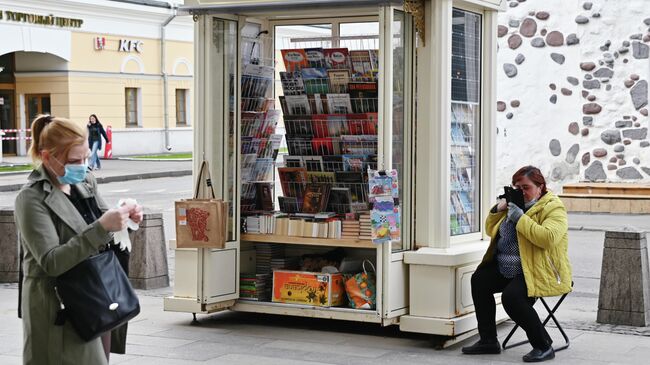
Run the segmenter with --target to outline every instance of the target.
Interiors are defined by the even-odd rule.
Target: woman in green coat
[[[21,190],[16,199],[15,216],[24,253],[22,299],[22,308],[24,336],[23,363],[39,365],[88,364],[107,364],[110,333],[88,342],[82,340],[67,321],[62,325],[55,325],[59,304],[54,288],[55,278],[102,249],[112,240],[112,232],[123,231],[129,218],[138,223],[142,218],[142,207],[131,205],[109,210],[97,192],[96,182],[92,176],[86,176],[88,155],[87,132],[83,127],[67,120],[46,115],[37,117],[32,124],[32,144],[29,152],[38,167],[29,175],[29,181]],[[99,216],[96,220],[91,209],[80,209],[80,202],[93,202]]]
[[[553,359],[555,355],[551,345],[552,341],[541,322],[533,306],[536,297],[558,296],[570,292],[572,287],[571,268],[568,258],[568,225],[566,209],[560,199],[547,189],[545,180],[540,170],[532,166],[525,166],[517,171],[512,178],[512,185],[523,192],[524,200],[524,210],[511,202],[507,204],[504,198],[494,206],[486,220],[486,230],[491,239],[487,252],[471,279],[473,297],[478,324],[480,339],[476,344],[461,349],[466,354],[499,354],[501,349],[498,341],[495,321],[496,307],[494,294],[500,292],[503,306],[510,317],[524,330],[533,349],[522,358],[526,362],[538,362]]]

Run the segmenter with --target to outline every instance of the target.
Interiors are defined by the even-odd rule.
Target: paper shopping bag
[[[176,243],[178,248],[224,248],[227,234],[228,208],[228,204],[222,200],[214,198],[214,192],[211,185],[208,164],[204,161],[201,166],[193,199],[185,199],[175,202],[176,232]]]

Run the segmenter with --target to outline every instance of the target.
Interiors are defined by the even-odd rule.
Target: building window
[[[125,88],[125,103],[126,127],[137,127],[141,124],[139,122],[138,107],[138,100],[139,88]]]
[[[187,103],[188,90],[186,89],[176,89],[176,126],[188,126]]]

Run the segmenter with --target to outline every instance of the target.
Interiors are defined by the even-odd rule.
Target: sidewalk
[[[153,161],[119,160],[102,160],[102,170],[92,172],[97,178],[98,183],[104,183],[133,180],[166,177],[186,176],[192,174],[192,161],[169,161],[165,160]],[[0,192],[15,191],[20,189],[22,185],[26,183],[28,175],[30,171],[25,172],[11,173],[4,173],[0,174]],[[21,164],[25,164],[30,162],[29,158],[25,157],[5,157],[4,163]]]

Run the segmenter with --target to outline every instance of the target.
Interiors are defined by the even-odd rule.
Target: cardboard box
[[[345,305],[347,300],[345,291],[343,275],[339,273],[334,274],[276,270],[273,273],[273,294],[272,301],[282,303],[301,304],[326,307]]]

